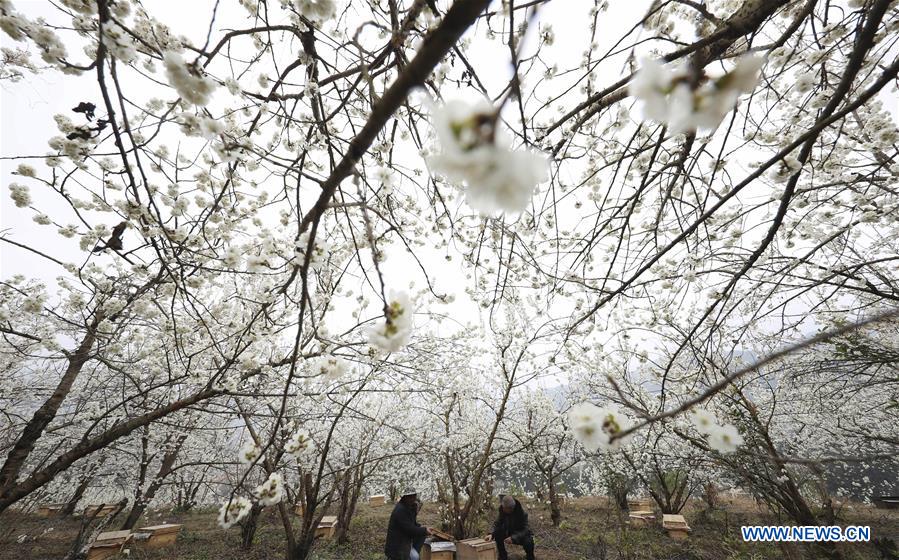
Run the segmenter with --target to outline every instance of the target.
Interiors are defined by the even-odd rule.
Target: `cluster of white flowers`
[[[5,47],[0,47],[0,80],[8,80],[12,82],[17,82],[25,76],[23,69],[34,73],[37,69],[30,59],[30,52],[20,49],[13,49]]]
[[[802,166],[798,158],[792,155],[786,155],[778,164],[771,168],[769,172],[770,177],[776,182],[781,183],[787,182]]]
[[[15,173],[22,176],[27,177],[36,177],[36,171],[34,167],[24,163],[22,163],[17,166]]]
[[[31,203],[31,199],[28,186],[17,183],[11,183],[9,186],[10,195],[16,206],[22,208],[29,206]]]
[[[282,6],[292,5],[298,13],[312,21],[318,22],[322,22],[331,18],[335,15],[337,8],[336,0],[282,0]]]
[[[433,111],[433,124],[443,153],[428,157],[428,163],[432,171],[441,174],[451,181],[465,185],[466,200],[471,207],[486,215],[502,212],[520,212],[525,210],[533,195],[538,184],[548,180],[548,159],[544,154],[528,150],[510,150],[508,136],[498,129],[497,122],[498,116],[493,106],[486,99],[470,104],[456,99]]]
[[[216,83],[209,77],[195,64],[188,63],[175,51],[166,51],[163,56],[166,71],[166,75],[171,86],[175,88],[181,98],[190,103],[197,105],[206,105],[209,101],[210,96],[216,87]]]
[[[230,393],[234,393],[238,391],[240,383],[240,379],[239,375],[228,375],[221,377],[216,385],[216,388]]]
[[[122,62],[129,63],[133,61],[137,55],[136,45],[132,36],[123,28],[115,22],[110,21],[104,25],[102,39],[103,44],[111,55]]]
[[[315,240],[310,258],[309,267],[314,270],[321,270],[323,265],[326,263],[331,250],[330,243],[326,240],[321,239],[322,235],[317,235]],[[298,264],[302,264],[305,260],[305,255],[309,242],[309,232],[304,232],[298,239],[295,249],[295,257]]]
[[[189,136],[201,136],[207,139],[213,139],[220,135],[224,130],[224,125],[220,120],[209,117],[188,112],[182,112],[177,115],[182,132]]]
[[[714,450],[724,453],[730,453],[736,451],[739,446],[743,443],[743,439],[735,426],[728,424],[720,424],[714,415],[706,410],[695,409],[690,412],[690,418],[693,424],[700,433],[707,436],[709,445]]]
[[[598,450],[609,451],[618,449],[623,442],[621,438],[611,441],[611,437],[628,428],[630,422],[615,408],[610,406],[600,407],[588,402],[584,402],[573,406],[568,413],[568,421],[575,438],[588,452],[594,452]]]
[[[278,504],[281,500],[283,495],[283,481],[282,476],[278,473],[271,473],[266,481],[255,489],[254,493],[260,505],[265,506],[270,506]]]
[[[665,123],[673,134],[699,130],[711,130],[716,128],[726,114],[733,109],[739,96],[752,91],[757,84],[760,70],[766,61],[763,57],[747,55],[740,58],[733,69],[719,78],[703,80],[694,90],[689,83],[690,68],[685,64],[675,65],[664,65],[660,61],[650,58],[644,58],[629,87],[629,92],[642,102],[644,117]]]
[[[412,329],[412,319],[414,311],[413,305],[407,293],[391,291],[385,318],[368,331],[369,344],[386,352],[395,352],[408,343]]]
[[[242,519],[250,512],[252,505],[249,499],[241,496],[237,496],[225,502],[222,506],[219,513],[218,524],[226,530]]]
[[[247,440],[240,450],[238,458],[241,464],[248,465],[253,463],[261,454],[261,448],[251,440]]]
[[[24,299],[22,308],[25,312],[32,313],[40,313],[43,309],[46,298],[44,294],[36,293]]]
[[[296,458],[300,458],[304,453],[311,448],[312,441],[309,433],[304,430],[297,430],[286,443],[284,447],[284,452]]]
[[[337,380],[345,374],[348,368],[347,363],[342,357],[334,356],[330,354],[325,354],[320,357],[313,363],[312,370],[313,375],[320,376],[324,382],[329,382]]]
[[[15,41],[23,41],[27,36],[42,50],[42,59],[49,64],[58,64],[60,60],[66,57],[67,52],[61,40],[50,27],[40,20],[34,22],[14,11],[11,3],[3,2],[0,6],[0,29]],[[62,67],[67,73],[73,70]]]

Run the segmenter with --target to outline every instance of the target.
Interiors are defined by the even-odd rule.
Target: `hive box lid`
[[[118,545],[126,542],[132,531],[126,530],[121,531],[113,531],[100,533],[97,538],[94,544],[100,546]]]
[[[481,538],[474,538],[458,541],[459,544],[467,546],[474,548],[478,550],[491,548],[495,547],[495,543],[492,541],[487,541]]]
[[[337,516],[323,516],[319,524],[319,526],[325,526],[325,527],[336,524],[337,522]]]
[[[663,514],[663,527],[667,528],[680,529],[687,529],[688,526],[686,521],[682,515]]]
[[[155,534],[164,534],[174,532],[178,532],[183,525],[177,524],[162,524],[162,525],[143,527],[138,530],[141,532],[151,532]]]
[[[432,537],[446,541],[452,541],[454,540],[453,536],[449,534],[436,529],[432,529]]]

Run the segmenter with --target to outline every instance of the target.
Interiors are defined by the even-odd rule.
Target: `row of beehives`
[[[133,532],[126,530],[100,533],[91,545],[88,553],[87,560],[102,560],[119,554],[129,543],[146,548],[160,548],[174,544],[182,526],[177,524],[165,524],[141,528]]]
[[[495,543],[478,538],[454,541],[451,535],[435,530],[435,536],[430,538],[424,545],[421,552],[421,560],[494,560],[496,556],[496,550]],[[316,529],[315,537],[329,539],[334,536],[337,520],[337,516],[323,516]],[[386,504],[386,497],[382,495],[370,497],[369,501],[371,505],[378,506]],[[293,510],[296,515],[302,516],[304,511],[302,504],[296,504]]]
[[[628,501],[629,518],[627,523],[634,527],[647,527],[653,525],[656,519],[651,501],[642,499]],[[663,514],[662,519],[662,527],[670,537],[676,540],[683,540],[687,538],[691,529],[682,515]]]
[[[421,560],[494,560],[496,556],[496,547],[494,542],[476,538],[454,541],[450,535],[435,530],[435,537],[426,541],[421,551]]]
[[[86,517],[104,517],[114,512],[118,507],[114,504],[96,504],[87,506],[81,514]],[[49,517],[57,515],[61,512],[65,504],[43,504],[38,507],[37,514],[41,517]]]

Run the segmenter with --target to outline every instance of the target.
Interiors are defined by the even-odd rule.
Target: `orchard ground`
[[[660,527],[630,528],[623,522],[626,517],[606,498],[588,497],[566,501],[563,513],[563,523],[557,528],[552,526],[547,507],[526,502],[537,543],[537,558],[541,560],[765,560],[770,559],[799,560],[823,558],[822,550],[795,544],[745,543],[740,536],[740,525],[787,523],[745,498],[728,498],[712,511],[702,501],[691,501],[683,512],[692,529],[689,539],[681,542],[670,539]],[[240,550],[240,530],[236,527],[226,531],[217,526],[215,509],[202,509],[181,514],[155,510],[145,520],[146,524],[165,522],[184,523],[184,528],[175,546],[151,552],[132,547],[128,559],[178,560],[279,559],[284,558],[284,532],[276,511],[270,508],[264,513],[251,550]],[[47,559],[64,558],[80,526],[79,519],[43,519],[30,514],[8,515],[0,532],[0,560]],[[837,524],[842,525],[869,525],[873,542],[838,546],[844,560],[897,558],[894,546],[899,543],[899,510],[883,510],[860,504],[845,504],[837,510]],[[383,539],[391,506],[373,507],[363,503],[352,523],[348,543],[340,545],[327,541],[318,542],[311,558],[323,560],[382,560]],[[419,522],[436,526],[438,516],[436,503],[426,503]],[[516,550],[510,558],[523,559],[523,554]],[[484,517],[480,526],[486,530],[490,523]],[[26,542],[18,543],[17,538],[28,534]]]

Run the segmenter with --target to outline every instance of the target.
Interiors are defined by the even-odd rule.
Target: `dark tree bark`
[[[102,319],[102,315],[96,315],[91,323],[87,327],[85,335],[75,351],[69,355],[67,368],[51,395],[35,413],[31,419],[24,427],[21,434],[9,453],[0,471],[0,498],[5,498],[15,484],[24,465],[47,426],[55,417],[60,407],[67,396],[81,371],[82,367],[87,361],[96,338],[96,327]]]
[[[133,432],[134,430],[172,413],[190,406],[219,394],[215,389],[205,389],[195,394],[174,402],[115,426],[93,438],[81,440],[76,446],[61,455],[47,466],[39,471],[34,473],[23,481],[7,489],[0,497],[0,514],[13,504],[48,483],[58,474],[68,468],[78,460],[94,452],[107,446],[118,439]]]
[[[131,510],[122,527],[122,530],[128,530],[133,529],[139,519],[164,483],[165,479],[171,472],[180,450],[187,436],[179,436],[173,446],[164,455],[157,473],[150,484],[142,495],[135,496],[135,501]]]
[[[258,527],[258,521],[263,509],[258,503],[254,503],[248,515],[241,523],[241,548],[244,550],[251,550],[254,540],[256,531]]]
[[[59,517],[67,517],[73,515],[78,503],[81,499],[89,486],[90,483],[93,478],[93,475],[87,475],[82,477],[74,492],[70,498],[59,512]]]

